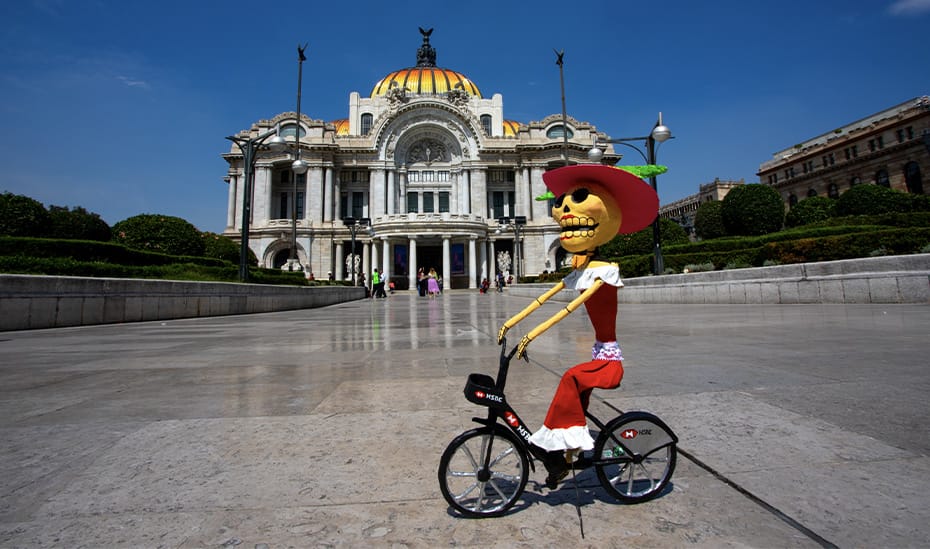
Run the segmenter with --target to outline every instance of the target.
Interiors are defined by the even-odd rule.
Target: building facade
[[[923,181],[924,174],[930,173],[930,98],[924,95],[775,153],[773,159],[761,164],[758,174],[761,182],[773,186],[781,195],[789,208],[806,197],[819,196],[838,197],[852,186],[869,183],[881,185],[906,192],[923,194],[928,191]]]
[[[496,272],[532,275],[557,268],[565,259],[558,240],[558,226],[551,220],[549,201],[534,199],[546,192],[541,174],[566,163],[585,162],[597,136],[602,144],[607,137],[590,124],[556,114],[535,122],[522,123],[506,119],[500,93],[485,99],[477,85],[460,72],[436,66],[436,51],[430,43],[431,30],[421,30],[423,40],[416,52],[417,65],[391,72],[375,84],[369,94],[350,93],[348,118],[326,122],[290,112],[257,122],[236,137],[253,139],[271,131],[300,146],[300,158],[310,165],[307,174],[296,176],[290,167],[295,153],[258,153],[251,190],[244,188],[244,153],[234,144],[224,156],[228,163],[228,211],[225,235],[240,240],[243,225],[244,193],[249,193],[248,246],[265,268],[288,267],[294,240],[298,266],[318,276],[352,281],[353,269],[368,276],[376,267],[400,289],[414,287],[419,269],[435,268],[449,288],[476,288],[484,277],[493,281]],[[622,157],[608,146],[602,162],[613,165]],[[345,219],[356,220],[352,231]]]
[[[660,207],[659,212],[659,217],[669,219],[681,225],[689,235],[694,234],[694,224],[696,212],[702,203],[723,200],[730,190],[736,186],[746,184],[743,179],[736,181],[726,181],[717,179],[710,183],[699,185],[699,192]]]

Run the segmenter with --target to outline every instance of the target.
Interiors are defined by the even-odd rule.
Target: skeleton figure
[[[573,271],[560,282],[502,325],[497,338],[500,344],[508,331],[562,289],[569,288],[581,292],[567,306],[528,332],[518,344],[517,357],[523,357],[530,342],[582,305],[586,308],[596,335],[591,360],[576,365],[565,372],[556,391],[543,425],[530,439],[532,453],[543,461],[549,473],[546,482],[551,489],[568,473],[568,465],[581,451],[593,449],[593,439],[588,430],[584,414],[593,388],[613,389],[619,385],[623,375],[621,350],[616,339],[617,291],[622,285],[617,264],[604,261],[597,256],[597,247],[608,242],[619,233],[631,233],[643,229],[655,219],[658,211],[658,197],[651,187],[635,175],[617,168],[596,164],[570,166],[546,172],[542,178],[556,198],[551,214],[560,227],[560,244],[565,250],[574,254],[572,261]]]

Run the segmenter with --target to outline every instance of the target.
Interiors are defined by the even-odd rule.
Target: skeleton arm
[[[556,285],[541,296],[536,299],[519,313],[515,315],[505,322],[501,327],[498,334],[498,344],[500,344],[509,329],[513,327],[519,322],[538,308],[565,287],[564,281],[559,281]]]
[[[575,299],[551,317],[534,328],[522,338],[518,346],[517,354],[517,358],[521,358],[525,356],[526,349],[530,342],[574,311],[592,297],[605,282],[598,277],[591,286]]]

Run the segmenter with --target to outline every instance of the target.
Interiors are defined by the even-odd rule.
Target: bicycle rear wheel
[[[499,425],[470,430],[458,436],[448,445],[441,458],[438,473],[439,484],[443,495],[450,506],[463,515],[471,517],[490,517],[502,515],[515,504],[524,491],[528,478],[528,458],[516,436]]]
[[[600,434],[595,442],[593,463],[602,486],[613,496],[625,503],[640,503],[653,499],[663,491],[669,482],[675,469],[677,454],[677,438],[659,418],[644,412],[631,412],[611,421]]]

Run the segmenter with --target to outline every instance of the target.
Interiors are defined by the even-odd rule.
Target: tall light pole
[[[656,165],[656,142],[663,143],[673,137],[669,128],[663,124],[661,111],[650,133],[646,136],[611,139],[605,141],[608,143],[624,145],[637,151],[643,158],[648,165]],[[661,248],[661,239],[658,212],[653,224],[654,269],[653,274],[659,275],[664,273],[664,263]],[[590,160],[599,163],[604,153],[597,148],[597,139],[588,154]],[[637,141],[644,141],[646,145],[646,153],[630,143]],[[653,173],[649,178],[653,190],[657,192],[657,176]]]
[[[258,152],[262,150],[268,150],[274,152],[283,152],[287,147],[284,138],[277,134],[277,129],[272,129],[253,138],[249,138],[237,136],[229,136],[225,138],[236,144],[243,155],[243,187],[240,252],[239,273],[239,281],[248,283],[248,266],[249,232],[251,217],[251,199],[253,174]],[[267,143],[265,141],[271,136],[275,136]]]
[[[361,218],[347,217],[343,219],[344,226],[349,227],[351,236],[351,256],[350,267],[352,274],[352,280],[353,286],[357,286],[357,277],[358,269],[356,263],[356,255],[355,251],[357,230],[359,226],[370,226],[371,221],[370,218]]]
[[[302,64],[306,59],[304,52],[307,46],[306,43],[302,48],[299,44],[297,48],[299,61],[296,114],[295,127],[295,136],[296,158],[292,164],[293,178],[292,201],[292,239],[288,263],[288,270],[293,270],[294,266],[297,261],[297,209],[298,187],[298,179],[300,175],[304,175],[308,170],[308,164],[301,159],[300,134],[300,114],[302,79]]]
[[[516,216],[512,218],[505,217],[498,218],[499,225],[495,232],[499,234],[506,229],[512,229],[514,232],[514,269],[515,279],[519,281],[522,271],[521,258],[521,234],[523,226],[528,222],[526,216]]]
[[[562,119],[563,144],[562,147],[562,158],[564,165],[568,165],[567,146],[568,148],[568,134],[565,95],[563,66],[564,50],[558,51],[554,50],[557,56],[556,64],[560,67],[559,68],[561,95]]]

